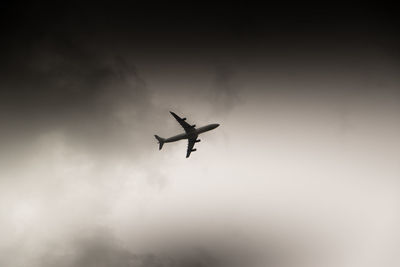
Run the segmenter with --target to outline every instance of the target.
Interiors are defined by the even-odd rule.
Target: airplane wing
[[[196,125],[191,125],[186,122],[186,118],[181,118],[173,112],[170,111],[170,112],[172,115],[184,129],[186,133],[190,132],[195,126]]]
[[[196,151],[196,149],[193,149],[194,146],[196,142],[196,139],[188,139],[188,144],[186,157],[187,159],[190,155],[192,151]]]

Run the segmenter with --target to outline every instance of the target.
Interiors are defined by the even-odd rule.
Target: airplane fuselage
[[[203,133],[214,129],[218,127],[220,125],[218,124],[210,124],[205,126],[195,129],[197,128],[193,128],[193,130],[187,133],[184,133],[170,137],[171,138],[166,138],[164,142],[167,143],[178,141],[184,139],[197,139],[198,135],[199,135]]]
[[[158,143],[160,151],[165,143],[169,143],[185,139],[189,140],[188,141],[187,151],[186,154],[186,158],[188,158],[192,152],[197,151],[194,147],[195,144],[201,141],[200,139],[197,139],[199,135],[203,133],[215,129],[220,125],[215,123],[211,124],[198,128],[197,129],[195,124],[192,125],[186,122],[186,118],[182,118],[177,115],[174,112],[170,111],[171,114],[183,128],[185,132],[181,134],[173,136],[169,138],[163,138],[157,135],[154,135]]]

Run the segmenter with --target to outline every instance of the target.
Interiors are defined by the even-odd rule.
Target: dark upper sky
[[[95,38],[97,33],[106,39],[116,37],[147,45],[158,46],[168,45],[189,46],[204,45],[208,48],[220,48],[225,49],[236,44],[252,44],[260,42],[265,45],[271,42],[285,42],[284,38],[291,38],[295,36],[298,41],[314,41],[325,37],[330,41],[341,39],[351,35],[355,38],[360,38],[396,40],[395,34],[398,30],[398,23],[396,15],[390,12],[390,7],[383,7],[370,5],[310,4],[255,5],[225,4],[216,4],[212,5],[200,4],[195,5],[163,4],[146,5],[140,4],[120,4],[112,3],[91,5],[93,4],[71,3],[43,5],[35,3],[26,5],[18,4],[4,8],[2,19],[4,32],[12,38],[7,44],[15,45],[22,40],[28,42],[42,38],[49,34],[59,38],[66,38],[73,34],[86,35],[86,38]]]

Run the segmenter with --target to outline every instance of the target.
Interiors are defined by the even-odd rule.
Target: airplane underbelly
[[[184,139],[188,138],[187,137],[187,135],[185,134],[180,134],[175,136],[174,136],[166,139],[165,142],[173,142],[178,141]]]
[[[197,130],[197,134],[200,134],[205,132],[209,130],[204,128],[200,128],[198,129]]]

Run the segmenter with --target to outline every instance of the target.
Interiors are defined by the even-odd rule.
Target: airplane
[[[199,139],[197,139],[199,135],[203,133],[214,129],[218,127],[220,125],[215,123],[214,124],[210,124],[199,128],[195,128],[196,126],[195,124],[191,125],[186,122],[186,118],[182,118],[175,114],[174,112],[170,111],[171,115],[175,118],[185,131],[186,132],[169,138],[162,138],[157,135],[155,135],[156,140],[157,139],[159,146],[159,150],[161,150],[164,144],[164,143],[168,143],[178,141],[183,139],[187,139],[188,141],[188,145],[187,149],[186,158],[188,158],[192,152],[196,151],[196,149],[193,149],[195,143],[202,141]]]

